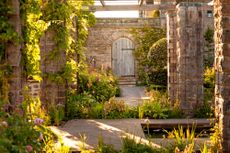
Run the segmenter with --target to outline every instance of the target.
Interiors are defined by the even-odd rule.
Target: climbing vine
[[[12,14],[12,11],[10,7],[10,1],[8,0],[1,0],[0,3],[0,100],[2,100],[4,102],[8,102],[9,85],[8,80],[9,79],[11,75],[12,69],[8,64],[7,62],[6,51],[6,47],[8,43],[17,43],[18,41],[18,35],[15,31],[12,26],[9,22],[10,15]]]
[[[36,80],[41,80],[40,72],[40,51],[39,42],[40,38],[46,29],[47,25],[44,21],[40,19],[42,15],[41,9],[42,4],[42,0],[21,0],[21,4],[20,2],[21,8],[21,13],[23,21],[23,44],[24,42],[23,51],[23,63],[25,71],[24,71],[27,77]]]
[[[76,76],[78,72],[86,66],[85,63],[84,47],[88,32],[87,28],[95,23],[95,19],[93,14],[83,8],[93,4],[93,0],[77,1],[61,1],[51,0],[46,3],[43,10],[43,18],[49,25],[48,30],[52,30],[55,34],[54,39],[56,46],[53,50],[49,55],[50,59],[54,59],[59,57],[63,54],[60,54],[64,52],[66,56],[66,63],[60,72],[50,74],[46,74],[50,80],[62,83],[66,80],[69,82],[76,82]]]

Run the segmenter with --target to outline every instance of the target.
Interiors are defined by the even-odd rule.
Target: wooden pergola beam
[[[138,2],[139,6],[143,5],[144,0],[138,0]]]
[[[154,10],[174,10],[176,6],[172,4],[173,5],[167,4],[160,4],[158,5],[140,5],[142,6],[138,5],[113,5],[97,6],[91,6],[90,9],[92,11],[122,11],[139,10],[144,10],[148,11],[149,9],[149,11]]]
[[[104,8],[105,4],[104,0],[100,0],[100,2]]]

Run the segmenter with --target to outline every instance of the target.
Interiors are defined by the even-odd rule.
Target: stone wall
[[[149,19],[137,18],[98,18],[95,26],[89,29],[89,34],[87,42],[87,57],[93,66],[102,66],[105,68],[111,68],[112,66],[112,52],[112,45],[114,41],[120,38],[124,37],[129,39],[133,41],[135,45],[134,39],[131,33],[130,32],[131,28],[140,28],[146,26],[159,27],[161,26],[159,17],[154,19],[148,18]],[[166,25],[162,25],[163,28]]]
[[[11,103],[13,103],[17,101],[22,101],[22,97],[21,93],[22,87],[22,76],[21,57],[21,45],[19,44],[8,43],[7,46],[6,51],[7,57],[7,61],[10,66],[12,66],[13,71],[12,76],[9,80],[10,87],[9,92],[9,99]],[[12,0],[11,2],[13,11],[11,16],[10,17],[10,22],[13,26],[16,32],[20,35],[21,33],[20,11],[19,8],[19,1],[17,0]]]
[[[61,71],[64,66],[65,66],[66,58],[64,51],[59,51],[53,58],[48,55],[53,51],[54,47],[55,49],[55,44],[53,40],[54,32],[52,31],[46,31],[44,36],[42,37],[40,42],[41,54],[41,69],[42,73],[41,92],[41,99],[43,103],[50,104],[50,103],[55,104],[64,104],[65,100],[66,92],[65,84],[52,81],[47,77],[47,74],[54,74]]]
[[[194,109],[203,103],[203,69],[204,33],[208,27],[213,28],[213,18],[207,17],[207,11],[213,9],[205,4],[201,3],[182,3],[184,2],[178,4],[175,11],[168,11],[166,16],[167,20],[167,27],[168,49],[168,91],[171,101],[174,102],[178,100],[180,102],[182,110],[188,115],[192,115]]]
[[[178,97],[180,101],[182,110],[189,114],[191,114],[194,109],[199,105],[203,103],[203,45],[203,35],[202,31],[203,25],[203,18],[202,5],[196,4],[192,4],[188,5],[185,3],[180,3],[177,7],[177,19],[178,25],[177,29],[178,39],[177,45],[178,71]]]
[[[216,110],[216,114],[219,119],[219,124],[221,132],[222,138],[223,153],[229,153],[230,151],[230,1],[228,0],[216,0],[214,1],[215,31],[215,61],[216,79],[215,100]]]
[[[178,100],[178,74],[177,67],[178,63],[177,58],[177,20],[176,11],[171,11],[166,13],[167,25],[167,46],[168,50],[167,55],[168,79],[168,92],[170,99],[170,101],[175,102]]]

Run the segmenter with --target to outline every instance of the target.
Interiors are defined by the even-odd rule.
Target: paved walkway
[[[143,99],[147,99],[150,98],[146,96],[145,91],[145,87],[137,86],[129,86],[121,85],[120,88],[121,92],[121,96],[119,97],[117,97],[117,99],[121,99],[124,100],[127,105],[132,106],[137,106],[144,101],[143,100]]]
[[[69,121],[62,127],[51,127],[54,132],[62,137],[63,139],[64,144],[71,147],[74,150],[79,150],[82,145],[83,140],[82,142],[81,136],[85,135],[87,139],[85,145],[87,149],[91,149],[96,147],[98,143],[98,138],[101,136],[106,144],[113,144],[116,149],[120,149],[122,144],[122,137],[127,136],[134,137],[139,140],[145,137],[140,122],[141,124],[142,120],[136,119],[119,119],[115,120],[101,119],[83,120],[85,119],[76,119],[74,120]],[[148,141],[143,139],[147,144]]]
[[[74,150],[80,150],[80,147],[84,145],[88,149],[92,149],[96,147],[98,143],[98,138],[103,137],[104,142],[107,144],[113,144],[116,150],[121,149],[122,143],[122,137],[129,136],[127,137],[135,138],[136,141],[139,142],[141,138],[142,143],[150,144],[156,147],[159,147],[168,143],[173,140],[165,139],[161,139],[157,138],[150,141],[146,139],[141,126],[141,123],[145,123],[145,119],[116,119],[112,120],[104,119],[91,119],[87,120],[81,119],[77,119],[73,120],[67,122],[66,124],[61,127],[51,127],[52,131],[61,136],[64,144],[68,146]],[[150,123],[160,124],[181,123],[202,123],[206,124],[211,122],[206,119],[199,119],[195,120],[189,119],[166,119],[164,120],[150,120]],[[85,135],[86,140],[82,140],[84,135]]]

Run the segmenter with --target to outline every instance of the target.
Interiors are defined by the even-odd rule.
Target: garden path
[[[146,139],[141,126],[142,123],[146,123],[146,119],[75,119],[69,121],[62,126],[57,127],[55,126],[50,127],[52,131],[61,137],[63,144],[70,147],[72,151],[79,151],[82,146],[84,145],[86,149],[92,149],[97,147],[99,137],[103,137],[103,141],[107,144],[113,144],[116,150],[120,150],[122,145],[122,137],[129,137],[133,138],[138,142],[141,140],[142,143],[150,144],[156,147],[164,146],[168,144],[172,143],[173,139],[165,139],[159,138],[151,139],[151,143],[148,139]],[[150,124],[156,124],[160,125],[165,124],[173,124],[177,123],[181,125],[184,124],[189,124],[187,123],[193,124],[193,123],[210,125],[210,123],[214,121],[207,119],[153,119],[149,119]],[[205,139],[200,139],[197,141],[202,141]]]
[[[146,96],[145,91],[145,87],[141,86],[132,86],[120,85],[121,95],[122,96],[115,98],[117,99],[124,100],[127,105],[132,106],[137,106],[141,103],[142,103],[144,99],[150,99],[148,98],[150,97]]]

